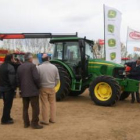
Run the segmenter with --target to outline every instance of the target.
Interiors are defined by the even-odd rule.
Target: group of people
[[[0,67],[0,92],[2,93],[4,104],[3,108],[3,112],[1,120],[1,124],[12,124],[15,122],[14,121],[10,114],[11,114],[11,110],[13,102],[14,94],[14,92],[17,86],[19,87],[21,91],[21,95],[23,102],[23,114],[24,128],[28,128],[30,126],[35,129],[40,129],[44,127],[40,124],[47,125],[50,123],[55,123],[56,121],[56,95],[54,87],[58,84],[60,78],[59,77],[59,73],[57,67],[49,62],[49,58],[47,54],[42,54],[42,59],[43,63],[41,65],[37,66],[33,63],[33,55],[30,53],[26,53],[25,56],[25,62],[18,67],[16,71],[14,65],[13,67],[14,58],[12,54],[7,55],[4,62]],[[31,104],[32,110],[32,120],[30,121],[29,117],[28,110],[30,104]],[[41,109],[42,119],[39,124],[39,117],[40,111],[39,102],[39,98],[40,96],[41,105]]]

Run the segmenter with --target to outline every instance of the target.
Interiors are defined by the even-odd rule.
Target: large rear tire
[[[121,102],[122,101],[129,97],[130,93],[131,92],[123,92],[120,97]]]
[[[100,76],[96,78],[91,84],[89,90],[90,90],[90,94],[91,98],[95,103],[95,104],[103,106],[111,106],[113,105],[119,100],[120,96],[120,92],[121,92],[119,84],[117,83],[113,77],[107,76]]]
[[[56,100],[59,101],[63,100],[67,95],[68,97],[68,95],[70,91],[70,86],[71,82],[70,77],[66,69],[62,66],[58,64],[53,64],[58,68],[60,79],[60,83],[57,85],[56,90]]]

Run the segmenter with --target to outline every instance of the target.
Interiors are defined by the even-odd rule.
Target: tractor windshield
[[[64,45],[64,60],[72,61],[81,60],[80,52],[78,42],[66,42]]]
[[[58,59],[62,60],[63,56],[63,43],[62,42],[60,43],[55,43],[53,46],[53,54],[52,59]]]
[[[81,59],[80,53],[79,46],[78,42],[62,42],[64,43],[60,42],[62,43],[55,43],[54,50],[53,59],[58,59],[71,62],[72,61],[80,61]]]

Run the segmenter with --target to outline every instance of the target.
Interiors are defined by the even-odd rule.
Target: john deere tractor
[[[129,96],[130,92],[134,92],[138,91],[138,81],[130,79],[126,77],[124,69],[125,69],[123,65],[113,63],[102,60],[96,59],[93,49],[94,42],[85,38],[81,38],[77,37],[77,33],[76,35],[53,35],[49,33],[38,34],[32,33],[28,34],[24,33],[25,34],[0,34],[0,39],[17,39],[22,38],[20,39],[27,38],[53,38],[49,41],[54,45],[53,54],[51,59],[51,63],[53,63],[58,68],[60,76],[60,81],[58,85],[56,87],[56,95],[57,101],[59,101],[63,100],[66,96],[70,95],[71,96],[77,96],[83,93],[83,91],[87,88],[89,88],[90,96],[91,98],[97,105],[108,106],[114,105],[119,99],[123,100]]]
[[[113,63],[102,60],[96,59],[95,54],[94,56],[93,48],[94,42],[85,38],[71,37],[66,37],[64,38],[54,38],[50,40],[50,43],[54,44],[54,50],[51,62],[52,63],[57,66],[60,76],[60,82],[57,86],[56,88],[57,94],[57,100],[59,101],[63,99],[68,95],[73,96],[77,96],[83,93],[83,91],[87,88],[89,88],[90,96],[91,98],[97,105],[108,106],[114,105],[119,99],[123,100],[129,96],[130,92],[134,92],[138,90],[138,81],[133,80],[126,78],[124,67],[123,65]]]

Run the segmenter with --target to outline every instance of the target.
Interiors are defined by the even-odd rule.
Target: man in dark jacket
[[[32,116],[31,127],[35,129],[39,129],[44,128],[38,124],[39,120],[39,74],[38,74],[36,66],[32,63],[33,59],[33,57],[31,53],[26,53],[25,56],[25,63],[21,64],[18,68],[17,73],[17,79],[19,86],[21,90],[21,96],[23,99],[23,112],[24,128],[26,128],[30,126],[30,122],[28,113],[29,103],[31,103],[32,111]]]
[[[126,66],[132,67],[131,68],[130,72],[127,72],[127,74],[130,79],[134,79],[140,81],[140,57],[139,57],[136,62],[130,62],[126,63]],[[140,103],[139,92],[136,92],[136,98],[138,103]],[[134,103],[135,99],[135,97],[134,93],[135,92],[131,93],[132,98],[131,102]]]
[[[2,93],[4,104],[3,110],[3,114],[1,120],[1,124],[10,124],[14,123],[14,122],[10,115],[11,110],[13,102],[14,95],[14,91],[16,87],[16,79],[15,70],[13,66],[12,67],[11,63],[14,59],[12,54],[5,56],[5,60],[4,62],[0,67],[0,92]]]

